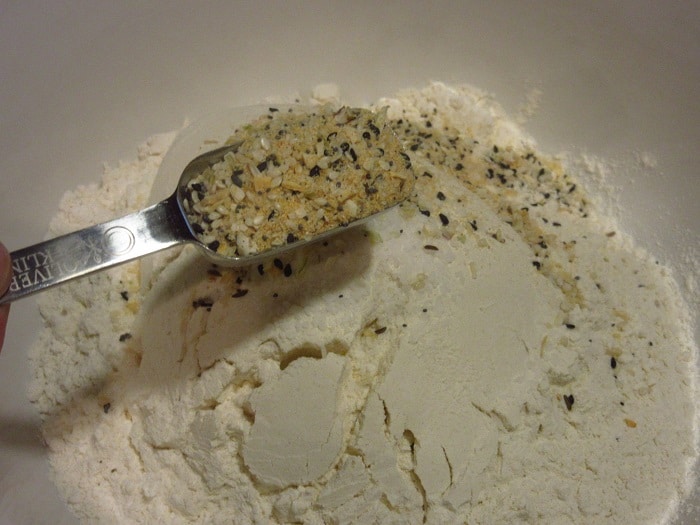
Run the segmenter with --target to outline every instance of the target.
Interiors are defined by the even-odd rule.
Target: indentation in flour
[[[322,348],[318,345],[310,343],[305,343],[284,353],[281,357],[279,367],[280,365],[280,370],[285,370],[289,364],[298,359],[303,358],[321,359],[323,356]]]
[[[449,485],[445,492],[453,485],[453,469],[446,450],[444,446],[441,446],[442,449],[444,457],[449,469]]]
[[[427,494],[420,477],[417,472],[418,463],[417,456],[417,449],[419,446],[413,433],[410,429],[406,429],[403,431],[402,438],[410,452],[411,465],[407,470],[409,476],[417,491],[421,496],[422,500],[423,520],[424,524],[427,520],[427,515],[429,506]],[[447,461],[447,456],[444,457]]]
[[[279,374],[278,378],[265,382],[251,394],[250,403],[255,413],[255,420],[243,446],[243,457],[249,469],[259,481],[272,488],[279,488],[307,484],[325,475],[337,461],[343,442],[342,419],[338,418],[338,391],[345,366],[345,359],[333,353],[322,359],[300,358],[294,361]],[[308,411],[315,417],[306,419],[302,422],[288,417],[288,414]]]

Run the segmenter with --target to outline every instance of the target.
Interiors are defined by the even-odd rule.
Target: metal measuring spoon
[[[303,246],[335,234],[351,226],[360,225],[384,209],[364,216],[359,216],[351,222],[316,234],[309,238],[303,238],[250,255],[223,256],[199,240],[192,223],[188,220],[184,205],[188,192],[187,184],[205,169],[221,161],[226,154],[237,150],[237,144],[221,147],[198,156],[187,165],[181,175],[175,192],[164,200],[143,210],[100,224],[58,237],[11,253],[13,275],[9,289],[0,299],[0,304],[8,303],[73,279],[120,264],[184,243],[196,244],[206,258],[219,265],[231,267],[251,265],[275,256],[285,251]],[[404,200],[405,196],[386,208],[391,207]]]

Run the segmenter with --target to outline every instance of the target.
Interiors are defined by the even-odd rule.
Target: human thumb
[[[4,294],[10,284],[12,274],[11,265],[11,261],[9,253],[4,245],[0,242],[0,296]],[[10,304],[0,305],[0,349],[1,351],[4,340],[7,322],[9,314]]]
[[[12,275],[10,254],[5,246],[0,242],[0,295],[4,294],[8,287],[9,287]]]

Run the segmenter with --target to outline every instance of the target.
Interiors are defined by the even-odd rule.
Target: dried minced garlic
[[[283,245],[310,238],[339,226],[344,226],[388,208],[407,198],[413,186],[414,178],[409,159],[396,136],[386,124],[386,111],[375,113],[365,109],[343,107],[338,110],[324,106],[313,112],[282,112],[275,109],[237,130],[228,142],[237,146],[221,160],[190,180],[185,187],[183,203],[188,219],[198,239],[222,256],[252,255]]]

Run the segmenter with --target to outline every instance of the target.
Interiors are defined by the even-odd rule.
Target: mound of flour
[[[612,218],[601,217],[575,174],[541,152],[491,98],[476,89],[436,83],[382,100],[419,176],[411,201],[377,218],[364,230],[356,230],[267,264],[236,271],[214,267],[186,247],[154,258],[156,270],[142,283],[138,261],[46,292],[39,300],[46,326],[30,354],[34,376],[30,396],[41,413],[56,484],[76,514],[90,522],[263,523],[636,523],[661,521],[687,489],[688,473],[696,455],[694,352],[687,311],[668,272],[618,231]],[[174,135],[165,134],[147,140],[134,161],[107,168],[101,183],[66,193],[50,231],[56,235],[141,208]]]

